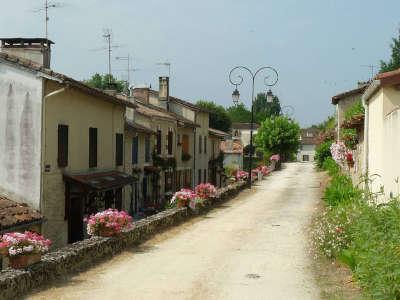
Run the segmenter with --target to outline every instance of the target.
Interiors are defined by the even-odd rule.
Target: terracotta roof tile
[[[32,223],[36,221],[40,221],[44,218],[39,212],[30,208],[27,204],[23,203],[18,203],[0,195],[0,231],[9,229],[15,226]]]

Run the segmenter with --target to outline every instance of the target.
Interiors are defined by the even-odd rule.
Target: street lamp
[[[237,105],[238,105],[240,98],[240,94],[236,87],[232,94],[232,99],[234,104]]]
[[[274,99],[274,96],[270,88],[266,93],[266,99],[267,103],[272,103]]]
[[[251,107],[251,115],[250,138],[249,168],[248,173],[249,171],[248,184],[249,188],[251,188],[252,182],[251,175],[253,159],[253,139],[254,117],[254,104],[255,98],[254,96],[255,80],[258,74],[262,72],[268,72],[271,74],[264,77],[264,83],[267,87],[271,87],[275,85],[278,81],[278,72],[274,68],[267,66],[259,68],[258,70],[254,72],[247,67],[243,66],[237,66],[232,69],[229,74],[229,82],[236,87],[232,94],[233,103],[237,104],[239,101],[240,94],[238,90],[237,91],[237,86],[242,84],[244,80],[241,75],[233,76],[236,71],[246,73],[246,72],[251,76],[252,84]],[[273,95],[270,88],[266,94],[267,98],[267,102],[271,103],[273,100]]]

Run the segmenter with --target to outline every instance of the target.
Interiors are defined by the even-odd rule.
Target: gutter
[[[376,92],[379,88],[381,85],[381,81],[379,80],[374,80],[371,84],[366,90],[362,96],[362,103],[364,107],[365,111],[364,126],[364,146],[363,169],[363,174],[367,176],[368,177],[369,170],[369,100]],[[367,179],[366,177],[365,184],[365,188],[368,189],[368,178]]]

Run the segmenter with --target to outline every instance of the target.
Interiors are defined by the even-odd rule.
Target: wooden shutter
[[[198,169],[198,184],[201,184],[201,179],[202,181],[201,174],[201,169]]]
[[[92,168],[97,167],[97,139],[98,135],[97,128],[89,128],[89,168]]]
[[[171,155],[172,155],[173,149],[173,133],[174,132],[170,131],[168,133],[168,154]]]
[[[59,124],[58,127],[58,167],[66,167],[68,164],[68,133],[69,129],[68,125],[63,125]]]
[[[157,130],[157,142],[156,140],[157,146],[157,154],[159,154],[160,156],[162,148],[161,147],[162,138],[162,134],[161,130]]]
[[[203,137],[199,136],[199,152],[201,155],[202,151],[202,138]]]
[[[204,152],[206,155],[207,151],[207,136],[204,136]]]
[[[138,157],[139,137],[137,136],[132,139],[132,164],[137,164],[138,162]]]
[[[145,138],[145,162],[150,162],[150,156],[151,158],[150,151],[150,138],[151,137],[147,136]]]
[[[116,136],[116,165],[118,166],[122,166],[123,164],[123,134],[117,133]]]
[[[203,182],[206,183],[207,183],[207,169],[204,169],[203,172],[204,172],[203,177]]]
[[[182,153],[189,154],[189,136],[187,135],[182,135]]]

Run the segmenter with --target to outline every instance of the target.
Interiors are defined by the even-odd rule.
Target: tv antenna
[[[125,61],[127,62],[127,68],[128,69],[122,70],[127,72],[127,88],[129,91],[130,83],[130,73],[133,72],[137,71],[140,69],[132,68],[131,67],[131,59],[132,59],[130,55],[129,54],[126,56],[118,56],[117,55],[116,60]]]
[[[371,72],[371,79],[373,79],[375,75],[375,70],[378,69],[378,66],[374,65],[361,65],[361,67],[369,68]]]
[[[102,51],[107,50],[108,54],[108,67],[109,83],[111,86],[111,78],[112,74],[111,65],[111,57],[112,49],[124,47],[121,45],[113,45],[112,43],[112,39],[113,35],[111,29],[108,28],[103,30],[103,34],[102,36],[106,41],[107,45],[108,46],[94,49],[89,50],[92,51]]]
[[[64,4],[62,3],[45,0],[43,6],[32,11],[36,13],[44,11],[45,13],[45,35],[46,41],[48,38],[48,31],[49,13],[49,9],[55,8],[59,8],[64,6]]]
[[[168,74],[169,78],[170,76],[171,63],[169,62],[159,62],[157,63],[156,64],[156,65],[160,65],[165,66],[168,68]]]

